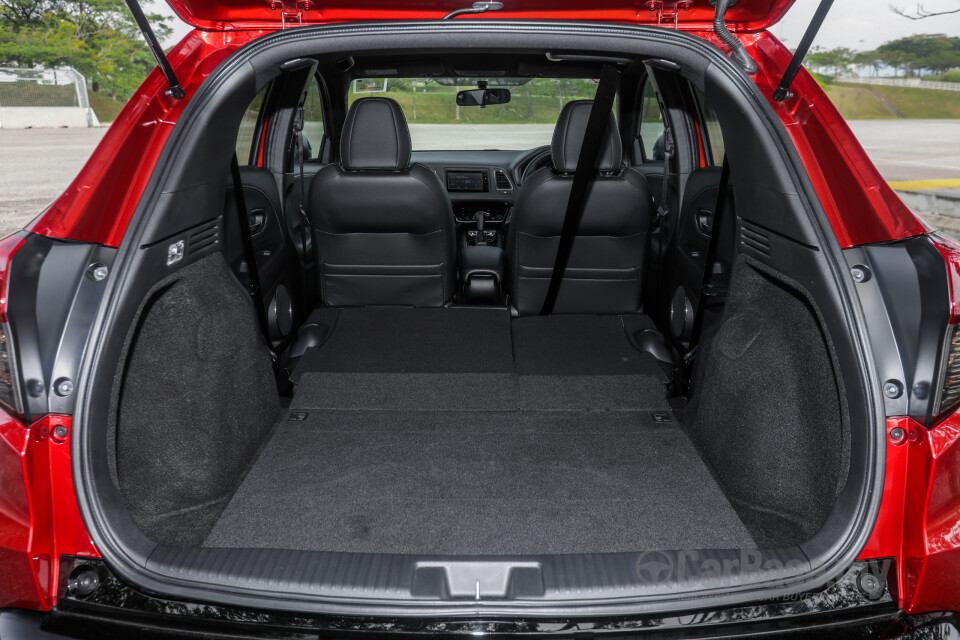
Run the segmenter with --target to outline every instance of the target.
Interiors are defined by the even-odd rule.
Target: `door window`
[[[663,138],[665,127],[663,116],[652,78],[648,78],[644,85],[641,100],[641,108],[639,132],[639,136],[642,146],[644,159],[649,162],[651,161],[662,162],[664,158],[663,151]]]
[[[695,90],[696,97],[699,107],[702,127],[706,166],[719,166],[724,162],[725,149],[722,131],[717,115],[707,99],[701,91]]]
[[[258,126],[264,91],[260,91],[255,97],[242,116],[235,149],[239,164],[244,165],[257,165],[256,158],[251,157],[256,146],[255,141],[259,134]]]
[[[318,78],[314,78],[310,85],[304,103],[304,125],[303,129],[304,149],[304,161],[312,160],[316,161],[320,160],[326,131],[324,119],[323,96]]]

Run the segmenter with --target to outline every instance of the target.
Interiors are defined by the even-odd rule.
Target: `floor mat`
[[[206,547],[266,547],[330,551],[435,554],[514,554],[611,552],[663,548],[749,548],[753,541],[678,424],[656,425],[648,413],[635,411],[539,412],[348,411],[310,411],[302,421],[284,420],[207,538]]]

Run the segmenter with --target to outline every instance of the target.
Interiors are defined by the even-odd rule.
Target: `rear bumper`
[[[0,613],[0,640],[54,640],[72,638],[134,637],[139,638],[193,638],[209,640],[222,637],[231,639],[272,637],[325,638],[352,636],[421,638],[450,636],[473,637],[479,632],[462,628],[457,631],[444,632],[432,626],[400,625],[400,629],[389,631],[372,624],[337,630],[311,629],[289,630],[289,636],[272,625],[248,624],[243,629],[235,623],[208,624],[201,627],[185,627],[176,623],[173,615],[165,616],[166,620],[115,619],[105,615],[66,613],[55,610],[48,613],[9,609]],[[701,640],[761,635],[765,638],[917,638],[956,638],[960,632],[955,614],[942,614],[914,620],[895,608],[856,616],[805,620],[715,624],[706,629],[694,622],[694,629],[675,629],[666,632],[658,628],[583,634],[558,628],[552,632],[544,628],[529,635],[567,639],[605,636],[618,639],[655,637],[660,638],[680,638],[695,637]],[[492,638],[514,638],[527,634],[495,631],[485,635]]]
[[[428,616],[411,611],[410,616],[330,615],[285,612],[206,604],[165,598],[146,593],[118,579],[102,560],[66,558],[63,574],[71,577],[61,583],[56,607],[45,613],[14,609],[0,610],[0,640],[75,638],[281,638],[395,638],[414,639],[483,636],[500,640],[527,638],[567,640],[649,638],[724,638],[750,636],[777,637],[845,638],[960,637],[957,613],[943,613],[909,617],[898,606],[893,577],[897,567],[890,561],[857,561],[839,580],[815,592],[800,594],[793,598],[762,601],[752,605],[673,614],[626,617],[576,617],[573,609],[568,617],[556,607],[551,617],[491,615]],[[871,591],[865,587],[867,575],[876,577]],[[931,635],[930,628],[950,635]],[[83,589],[82,576],[90,578]]]

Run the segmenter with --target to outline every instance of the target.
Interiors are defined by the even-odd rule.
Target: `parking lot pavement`
[[[505,149],[524,150],[550,144],[554,128],[554,124],[533,124],[491,125],[459,124],[409,124],[414,149],[435,150],[466,150]]]
[[[874,120],[870,121],[853,121],[849,123],[853,131],[885,179],[892,182],[960,179],[960,120]]]
[[[106,129],[54,129],[0,130],[0,237],[19,229],[39,213],[68,186],[105,133]],[[955,142],[960,139],[960,120],[879,120],[850,122],[851,127],[887,181],[929,181],[932,186],[960,179],[960,149]],[[552,125],[501,125],[489,136],[483,125],[426,125],[412,124],[411,130],[415,145],[422,148],[477,149],[490,148],[504,138],[502,126],[509,127],[510,148],[532,148],[549,142]],[[929,216],[932,223],[960,237],[960,219],[938,211]]]
[[[105,128],[88,129],[32,129],[24,130],[0,129],[0,218],[0,238],[21,228],[38,214],[69,185],[106,132]]]

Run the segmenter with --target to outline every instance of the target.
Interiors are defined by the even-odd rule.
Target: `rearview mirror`
[[[459,106],[477,106],[484,107],[488,105],[496,105],[510,103],[511,94],[509,89],[498,88],[496,89],[478,89],[466,90],[458,92],[455,103]]]

